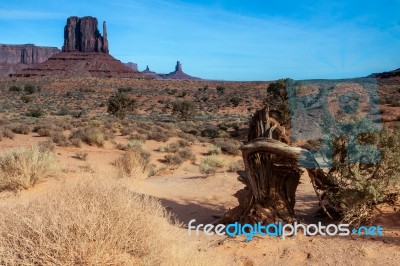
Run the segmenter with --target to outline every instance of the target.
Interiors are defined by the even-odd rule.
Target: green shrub
[[[70,109],[66,106],[62,106],[60,109],[60,112],[59,110],[58,115],[63,116],[70,115],[71,113]]]
[[[290,79],[282,79],[268,85],[267,92],[267,97],[264,101],[264,104],[267,104],[270,108],[270,114],[273,118],[277,119],[282,126],[290,126],[290,112],[289,108],[288,97],[286,89],[287,83]]]
[[[12,92],[20,92],[23,90],[19,87],[17,86],[13,86],[9,88],[9,91]]]
[[[123,93],[119,93],[116,95],[111,97],[108,101],[108,105],[107,112],[115,116],[120,119],[124,119],[127,115],[133,112],[136,108],[136,100]]]
[[[25,85],[24,90],[27,94],[33,94],[40,91],[40,89],[32,85],[28,84],[29,85]]]
[[[22,95],[21,98],[20,98],[23,103],[27,103],[32,102],[32,98],[28,96],[24,95]]]
[[[218,95],[223,95],[225,92],[225,88],[222,86],[217,86],[216,89]]]
[[[194,103],[190,101],[186,100],[181,100],[183,101],[177,101],[173,103],[173,112],[174,114],[178,114],[180,117],[186,121],[189,117],[195,113],[195,109],[196,107]]]
[[[242,103],[242,98],[238,97],[239,96],[235,96],[230,99],[230,103],[235,107],[237,107],[240,103],[241,101]]]
[[[30,110],[29,110],[26,115],[30,117],[34,117],[37,118],[42,117],[45,113],[43,109],[41,108],[34,108]]]
[[[218,130],[213,128],[207,128],[201,131],[201,135],[202,137],[215,138],[219,136]]]
[[[321,147],[322,152],[328,150],[332,152],[332,167],[327,170],[325,178],[321,179],[325,184],[322,189],[325,194],[324,201],[327,202],[327,209],[333,216],[337,215],[344,222],[357,226],[361,223],[371,221],[375,215],[374,210],[378,203],[391,202],[400,194],[400,166],[399,162],[400,154],[400,127],[393,130],[389,129],[384,129],[378,133],[363,133],[358,136],[358,140],[361,145],[367,144],[377,147],[380,153],[380,159],[379,163],[348,162],[348,154],[349,140],[343,136],[338,138],[334,139],[332,144],[322,142]],[[375,153],[371,150],[366,153],[362,153],[357,148],[351,152],[358,156],[362,154],[361,160],[374,158]],[[369,132],[367,125],[362,123],[358,125],[360,132]]]

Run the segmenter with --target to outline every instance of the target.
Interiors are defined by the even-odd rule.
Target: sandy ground
[[[346,265],[397,265],[400,260],[400,204],[395,207],[383,207],[380,214],[374,224],[384,227],[384,237],[325,237],[321,236],[311,237],[300,235],[283,240],[277,237],[257,237],[248,243],[243,237],[230,238],[214,236],[208,237],[202,235],[189,237],[185,228],[185,224],[192,219],[196,219],[197,223],[212,223],[216,217],[222,214],[227,210],[236,206],[237,202],[233,194],[244,186],[237,180],[237,173],[229,173],[223,170],[213,176],[205,177],[200,174],[198,165],[187,162],[177,169],[166,171],[160,176],[155,176],[142,180],[128,180],[129,186],[135,191],[155,196],[160,199],[163,205],[183,224],[182,231],[182,241],[196,242],[204,253],[213,248],[230,258],[233,265]],[[103,149],[84,145],[82,148],[64,148],[56,147],[55,151],[58,159],[63,168],[63,175],[59,178],[49,180],[17,195],[9,192],[0,192],[0,199],[3,204],[10,200],[29,200],[46,192],[53,185],[59,182],[73,182],[77,179],[92,175],[113,175],[112,162],[124,152],[114,149],[112,144],[107,144]],[[299,220],[305,223],[315,223],[319,221],[314,215],[319,206],[307,175],[303,175],[297,191],[297,200],[295,209]],[[14,140],[4,139],[0,143],[0,151],[5,151],[14,147],[31,145],[47,139],[31,135],[16,135]],[[161,166],[159,160],[165,155],[156,151],[158,147],[166,144],[148,140],[143,147],[152,154],[152,163]],[[199,144],[190,147],[197,157],[197,163],[207,150],[206,146]],[[77,151],[83,151],[88,153],[87,161],[77,160],[74,156]],[[118,136],[115,140],[118,144],[126,142],[126,138]],[[241,157],[223,156],[225,160],[236,160]],[[176,141],[172,139],[168,142]]]

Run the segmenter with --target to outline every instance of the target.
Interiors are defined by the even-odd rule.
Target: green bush
[[[222,86],[217,86],[216,89],[218,95],[223,95],[225,92],[225,88]]]
[[[349,139],[342,136],[334,139],[332,145],[324,142],[321,145],[321,150],[325,151],[328,149],[332,151],[332,166],[327,172],[325,177],[323,190],[325,193],[324,201],[328,202],[327,207],[328,211],[333,215],[338,217],[344,222],[356,225],[369,221],[374,217],[374,209],[376,205],[385,202],[391,202],[400,192],[400,166],[399,162],[400,154],[400,132],[398,127],[396,130],[385,129],[380,132],[359,134],[358,141],[362,144],[366,144],[374,146],[380,151],[380,162],[376,163],[348,162],[348,155]],[[351,154],[362,155],[362,159],[373,158],[374,154],[372,150],[366,153],[362,153],[356,148]],[[356,127],[360,126],[360,132],[370,132],[366,126],[361,123]]]
[[[270,107],[270,114],[273,118],[277,119],[282,126],[290,126],[290,113],[287,93],[286,89],[287,83],[290,79],[282,79],[270,84],[267,89],[267,97],[263,102]]]
[[[195,113],[195,109],[196,107],[194,103],[190,101],[186,100],[181,100],[183,101],[177,101],[173,103],[173,112],[174,114],[178,114],[182,119],[186,121],[189,117]]]
[[[21,98],[20,98],[23,103],[27,103],[32,102],[32,98],[26,95],[22,95]]]
[[[32,85],[28,84],[29,85],[25,85],[24,90],[27,94],[33,94],[40,91],[40,89]]]
[[[230,99],[230,103],[235,107],[237,107],[240,103],[241,101],[242,103],[242,98],[238,97],[239,96],[235,96]]]
[[[42,117],[45,113],[43,109],[39,107],[37,108],[35,108],[28,111],[26,115],[30,117],[34,117],[37,118]]]
[[[117,95],[113,96],[108,100],[107,111],[109,113],[115,116],[120,119],[123,119],[128,115],[133,112],[136,108],[136,100],[123,93],[118,93]]]
[[[9,91],[12,92],[20,92],[23,90],[19,87],[17,86],[13,86],[9,88]]]

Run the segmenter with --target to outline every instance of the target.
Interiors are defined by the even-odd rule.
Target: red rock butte
[[[64,31],[64,44],[62,48],[62,52],[52,56],[46,61],[30,68],[26,68],[13,75],[19,77],[46,76],[68,76],[91,77],[114,77],[137,78],[142,78],[149,79],[150,77],[132,69],[110,55],[107,34],[106,22],[103,22],[103,37],[99,32],[97,19],[89,16],[80,18],[74,16],[68,18]]]

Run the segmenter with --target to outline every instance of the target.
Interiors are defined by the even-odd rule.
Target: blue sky
[[[281,1],[197,0],[187,1],[141,0],[87,1],[18,0],[0,2],[0,43],[20,44],[25,43],[61,47],[63,43],[63,29],[67,17],[74,15],[79,16],[91,15],[97,17],[100,23],[105,20],[107,24],[111,55],[122,61],[138,63],[140,71],[149,65],[152,70],[161,73],[168,73],[172,71],[177,60],[181,61],[185,73],[204,78],[227,80],[270,80],[288,77],[296,79],[325,78],[342,78],[364,76],[372,73],[400,68],[400,0],[362,1]]]

